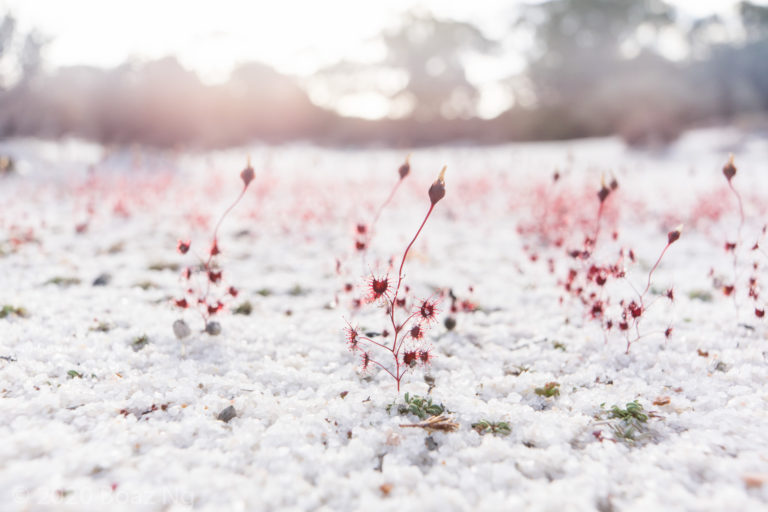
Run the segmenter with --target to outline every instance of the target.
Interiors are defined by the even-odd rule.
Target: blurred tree
[[[378,94],[387,97],[411,118],[421,121],[428,121],[442,118],[468,118],[474,116],[479,95],[477,88],[468,80],[465,67],[465,59],[473,54],[491,54],[498,48],[497,42],[486,37],[477,27],[467,22],[439,19],[430,14],[420,14],[409,12],[397,28],[385,32],[380,36],[387,54],[381,61],[373,63],[361,63],[344,61],[323,70],[318,75],[321,80],[337,83],[342,82],[341,95],[352,95],[363,92]]]
[[[532,30],[535,46],[529,58],[529,74],[539,103],[543,106],[570,102],[582,97],[609,73],[619,63],[626,60],[626,52],[634,50],[635,55],[642,48],[648,49],[637,36],[641,28],[656,31],[674,22],[674,10],[661,0],[550,0],[540,4],[525,6],[517,25]]]
[[[16,25],[15,19],[9,15],[5,15],[0,21],[0,64],[7,57],[15,33]],[[6,78],[0,74],[0,92],[5,86]]]
[[[742,24],[745,30],[747,41],[765,41],[768,37],[768,6],[760,5],[747,1],[742,1],[739,5],[739,11],[741,18]]]
[[[408,81],[402,90],[395,94],[394,99],[403,98],[412,100],[413,106],[412,116],[420,120],[427,120],[439,117],[471,117],[474,113],[479,94],[476,88],[467,78],[463,59],[471,53],[488,54],[496,48],[496,43],[484,36],[482,32],[470,23],[437,19],[431,15],[421,15],[409,13],[398,28],[383,35],[383,40],[388,51],[384,64],[407,72]]]
[[[688,106],[684,74],[681,67],[665,59],[656,45],[661,32],[675,27],[675,11],[662,0],[551,0],[538,4],[526,6],[516,24],[518,28],[530,30],[533,38],[533,48],[528,58],[528,74],[537,109],[542,113],[549,112],[548,120],[561,126],[543,127],[544,131],[552,131],[566,137],[620,133],[631,143],[664,142],[675,137],[685,121]]]

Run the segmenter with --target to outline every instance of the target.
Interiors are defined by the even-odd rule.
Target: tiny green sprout
[[[98,332],[105,332],[103,333],[109,332],[112,328],[112,327],[109,323],[102,321],[97,324],[97,325],[92,327],[88,330]]]
[[[289,291],[288,294],[291,296],[302,296],[307,294],[308,292],[306,289],[302,288],[299,284],[295,284]]]
[[[626,408],[622,409],[615,405],[610,409],[610,418],[617,418],[627,422],[635,422],[644,423],[648,421],[648,416],[642,412],[644,407],[635,400],[626,404]]]
[[[486,420],[482,420],[472,425],[472,428],[482,435],[488,433],[504,436],[511,434],[511,428],[507,422],[493,422]]]
[[[608,413],[608,417],[617,421],[610,422],[609,426],[614,435],[617,440],[630,444],[634,444],[641,438],[647,436],[647,431],[646,424],[649,418],[640,403],[635,400],[628,403],[623,409],[616,405],[612,406]]]
[[[161,272],[164,271],[170,271],[177,272],[180,268],[180,264],[172,262],[168,262],[158,261],[160,262],[155,262],[149,265],[148,268],[151,271]]]
[[[518,376],[531,370],[531,367],[523,365],[515,365],[512,369],[507,371],[508,376],[509,375]]]
[[[150,341],[149,337],[145,334],[143,334],[135,338],[134,339],[131,344],[134,351],[138,351],[144,348]]]
[[[234,314],[245,315],[247,316],[251,314],[253,310],[252,303],[251,305],[250,301],[245,301],[237,306],[233,311]]]
[[[272,295],[272,291],[270,289],[266,288],[260,288],[256,293],[261,296],[263,297],[267,297],[271,295]]]
[[[560,384],[556,382],[547,382],[543,387],[535,388],[534,392],[538,395],[543,397],[550,398],[556,397],[560,395],[560,391],[559,388]]]
[[[68,378],[72,379],[77,378],[83,379],[83,374],[74,370],[69,370],[67,373]]]
[[[689,299],[694,300],[698,300],[704,302],[713,302],[713,296],[711,292],[706,290],[701,290],[697,289],[689,292],[688,295]]]
[[[638,425],[622,423],[610,424],[611,431],[613,432],[615,438],[628,444],[634,444],[637,440],[636,434],[642,434],[640,427]]]
[[[66,287],[81,284],[81,279],[73,277],[67,277],[57,276],[50,279],[44,283],[45,285],[52,284],[57,286]]]
[[[553,348],[556,349],[560,350],[564,352],[566,351],[566,345],[561,342],[557,341],[556,340],[553,344]]]
[[[404,415],[409,413],[413,414],[423,421],[429,416],[438,416],[445,412],[445,407],[441,404],[434,404],[431,397],[424,398],[417,395],[411,396],[406,392],[404,396],[405,404],[398,405],[397,410],[399,414]],[[394,403],[387,405],[387,412],[390,412]]]
[[[22,307],[15,307],[11,305],[3,305],[0,309],[0,319],[2,319],[13,315],[19,317],[23,318],[28,315],[27,311]]]

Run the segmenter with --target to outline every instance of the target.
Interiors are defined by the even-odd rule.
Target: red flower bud
[[[668,244],[672,244],[680,238],[683,226],[681,225],[680,225],[672,231],[668,233]]]
[[[433,183],[429,189],[428,194],[431,201],[432,205],[434,205],[445,196],[445,184],[444,177],[447,166],[444,166],[439,175],[437,180]]]
[[[735,175],[737,170],[734,164],[734,156],[731,154],[727,163],[723,168],[723,173],[729,182],[730,182]]]
[[[409,164],[410,155],[408,155],[405,160],[405,161],[399,168],[398,172],[401,180],[403,179],[409,174],[410,170],[410,162]]]
[[[240,176],[244,184],[246,188],[255,177],[255,172],[251,165],[249,156],[246,168],[242,170]]]

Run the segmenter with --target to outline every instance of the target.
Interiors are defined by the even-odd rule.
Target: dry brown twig
[[[429,432],[438,431],[452,432],[458,430],[459,424],[453,421],[450,417],[443,415],[434,416],[415,424],[400,424],[399,426],[404,428],[408,427],[417,428],[423,428],[429,431]]]

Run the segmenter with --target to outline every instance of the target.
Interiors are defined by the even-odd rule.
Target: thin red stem
[[[368,361],[378,366],[385,371],[391,376],[398,382],[398,392],[399,390],[399,378],[397,377],[390,371],[384,366],[380,363],[374,360],[369,358]]]
[[[377,211],[371,223],[368,240],[372,237],[374,227],[376,224],[381,214],[385,208],[391,201],[403,180],[401,177],[394,186],[391,191],[389,195],[386,199],[380,206]]]
[[[664,248],[661,253],[656,262],[653,266],[649,272],[647,283],[646,287],[641,295],[641,301],[650,288],[652,276],[654,272],[660,263],[665,253],[671,244],[669,242]]]
[[[213,236],[213,242],[216,243],[218,239],[218,231],[223,221],[226,217],[232,210],[240,201],[244,195],[247,190],[247,186],[244,186],[240,193],[234,201],[224,212],[219,219],[214,229]],[[210,265],[214,254],[211,253],[207,261],[206,266]]]
[[[595,232],[593,238],[593,245],[592,249],[597,245],[597,241],[601,227],[601,221],[603,214],[605,201],[604,200],[600,202],[597,216]]]
[[[371,343],[387,350],[391,350],[389,347],[375,341],[368,337],[364,337],[362,336],[358,339]]]

